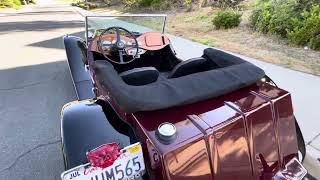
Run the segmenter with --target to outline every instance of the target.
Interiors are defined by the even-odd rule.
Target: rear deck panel
[[[136,130],[141,132],[143,135],[142,143],[149,141],[159,154],[161,161],[160,165],[150,170],[160,172],[166,179],[213,179],[217,180],[228,179],[257,179],[269,176],[280,168],[289,160],[297,155],[298,148],[296,139],[295,126],[290,94],[287,92],[267,84],[260,83],[220,97],[190,105],[149,112],[135,113],[133,117],[136,125]],[[166,145],[160,142],[156,137],[155,132],[160,124],[164,122],[172,122],[177,128],[177,138],[172,144]],[[145,148],[147,154],[150,149]]]

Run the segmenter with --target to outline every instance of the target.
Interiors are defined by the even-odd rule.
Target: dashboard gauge
[[[127,52],[128,55],[132,55],[132,56],[136,55],[136,50],[137,52],[136,48],[130,48],[132,49],[128,49]],[[145,53],[147,51],[139,48],[137,55],[141,55]]]

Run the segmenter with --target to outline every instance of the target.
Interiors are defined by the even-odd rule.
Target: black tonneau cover
[[[104,60],[98,60],[93,64],[97,79],[102,86],[111,93],[114,100],[123,111],[130,113],[140,111],[148,111],[189,104],[219,96],[253,84],[265,76],[265,74],[263,70],[252,64],[240,58],[222,51],[210,48],[205,50],[203,57],[215,62],[220,68],[176,78],[158,81],[144,86],[135,86],[127,85],[120,77],[112,65],[112,64]]]

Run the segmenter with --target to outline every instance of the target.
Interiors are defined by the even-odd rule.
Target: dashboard
[[[165,35],[161,33],[155,32],[148,32],[142,34],[136,38],[138,45],[139,46],[137,55],[141,55],[145,53],[147,51],[154,51],[162,49],[166,46],[170,44],[170,42],[169,38]],[[116,35],[114,34],[108,34],[101,36],[102,46],[102,47],[109,48],[110,46],[111,45],[116,43]],[[99,36],[95,36],[89,46],[89,50],[92,51],[96,52],[101,53],[99,48],[98,46]],[[135,40],[121,35],[120,38],[122,43],[126,45],[133,45],[135,44]],[[137,48],[133,48],[127,47],[129,48],[125,48],[125,50],[127,55],[135,55],[137,50]]]

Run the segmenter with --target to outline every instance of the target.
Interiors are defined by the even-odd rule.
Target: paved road
[[[83,17],[72,11],[71,7],[49,7],[34,8],[28,12],[16,14],[0,13],[0,48],[2,53],[0,65],[0,163],[0,180],[9,179],[44,180],[58,179],[63,167],[61,152],[59,142],[59,112],[63,104],[76,98],[69,74],[61,39],[64,34],[82,35],[83,27]],[[317,134],[320,130],[316,123],[320,113],[315,103],[319,100],[320,82],[318,77],[296,72],[251,59],[249,60],[265,69],[280,86],[292,92],[297,116],[307,142],[313,140],[310,144],[314,146],[311,150],[318,154],[314,147],[320,146],[320,141],[318,144]],[[205,46],[178,38],[174,38],[174,43],[179,56],[184,59],[201,55],[202,51]],[[314,162],[309,166],[313,171],[320,172]],[[308,158],[307,163],[311,162]]]
[[[1,51],[0,72],[0,180],[14,179],[18,180],[54,180],[59,179],[60,174],[63,170],[63,164],[59,141],[60,136],[59,117],[61,106],[67,102],[76,98],[70,77],[61,38],[65,33],[76,34],[83,30],[82,17],[65,7],[61,8],[42,7],[33,9],[32,12],[26,12],[18,14],[0,13],[0,47]]]

